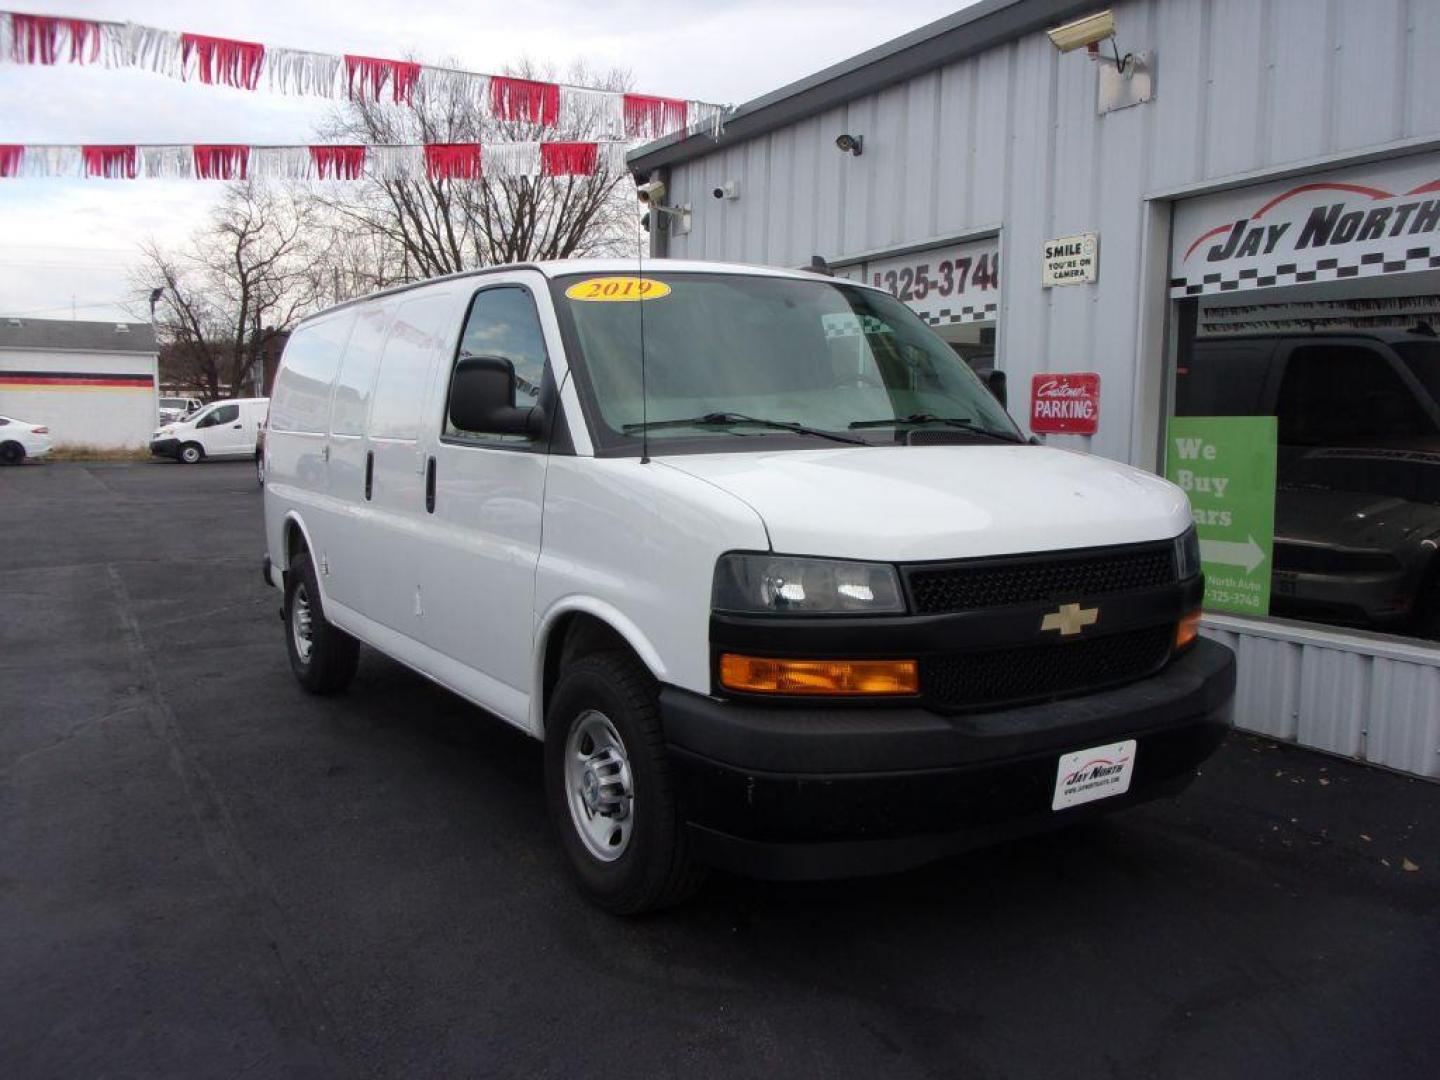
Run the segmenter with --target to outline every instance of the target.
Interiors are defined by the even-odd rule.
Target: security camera
[[[1102,41],[1115,37],[1116,23],[1112,11],[1105,10],[1048,30],[1047,34],[1057,50],[1063,53],[1094,46]]]
[[[637,198],[642,204],[651,205],[660,203],[663,199],[667,190],[665,184],[661,181],[651,181],[637,186]]]
[[[835,139],[835,145],[841,152],[850,154],[857,157],[863,153],[863,137],[847,133],[843,133]]]
[[[732,180],[724,183],[723,185],[715,187],[712,191],[713,197],[718,200],[723,199],[728,199],[732,200],[739,197],[739,186],[738,181]]]

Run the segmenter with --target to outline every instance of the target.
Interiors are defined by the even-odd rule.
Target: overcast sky
[[[964,7],[970,0],[704,0],[345,0],[344,4],[265,0],[207,5],[149,0],[25,0],[19,10],[121,20],[324,52],[451,61],[466,69],[490,73],[524,57],[563,69],[579,58],[597,68],[623,67],[631,72],[636,91],[720,103],[740,103]],[[131,298],[129,275],[138,244],[148,237],[176,244],[202,224],[220,185],[200,181],[0,180],[0,315],[70,318],[101,319],[124,317],[117,303]],[[78,143],[305,142],[329,106],[322,101],[257,92],[185,83],[145,72],[61,65],[52,68],[0,64],[0,143]]]

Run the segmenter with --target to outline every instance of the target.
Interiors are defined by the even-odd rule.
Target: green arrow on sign
[[[1201,538],[1200,543],[1202,562],[1243,567],[1247,574],[1253,573],[1265,558],[1265,553],[1251,535],[1243,542],[1224,541]]]

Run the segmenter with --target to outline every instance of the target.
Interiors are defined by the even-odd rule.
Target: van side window
[[[235,404],[226,404],[218,407],[208,418],[210,426],[217,426],[237,421],[239,417],[239,406]]]
[[[456,360],[471,356],[498,356],[512,361],[516,378],[516,405],[522,407],[538,403],[547,357],[543,332],[535,304],[529,291],[519,286],[504,286],[480,291],[474,299],[465,325]],[[444,433],[449,436],[482,435],[489,441],[527,443],[526,436],[463,432],[451,425],[447,414]]]
[[[429,293],[405,302],[399,308],[391,325],[381,356],[379,373],[376,379],[368,426],[369,437],[413,440],[418,437],[423,409],[429,391],[447,309],[452,304],[452,295],[443,293]]]
[[[1336,343],[1301,346],[1291,351],[1277,398],[1278,436],[1281,445],[1338,446],[1371,442],[1377,437],[1389,440],[1429,434],[1432,427],[1414,395],[1383,354],[1366,346]]]
[[[372,387],[393,308],[388,305],[365,304],[361,307],[345,348],[331,406],[330,431],[338,435],[362,435],[370,405]]]
[[[344,346],[354,320],[353,312],[343,311],[305,324],[291,335],[284,352],[282,367],[274,388],[275,426],[277,430],[317,433],[324,431],[331,388]]]

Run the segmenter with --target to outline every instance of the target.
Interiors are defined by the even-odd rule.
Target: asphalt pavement
[[[585,1076],[1328,1077],[1437,1077],[1440,1064],[1440,786],[1235,734],[1183,798],[1140,807],[1090,827],[996,848],[903,876],[798,886],[719,878],[685,908],[628,922],[592,909],[570,885],[543,813],[540,746],[368,649],[351,692],[325,701],[304,695],[288,671],[276,594],[261,584],[261,498],[250,464],[55,464],[0,470],[0,1073],[7,1077]]]

